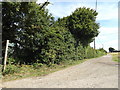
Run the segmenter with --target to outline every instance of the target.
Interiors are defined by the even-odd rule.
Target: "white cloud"
[[[37,0],[36,4],[37,3],[43,3],[48,0]]]
[[[118,47],[118,28],[114,28],[110,27],[112,28],[108,27],[110,28],[106,27],[103,27],[98,30],[101,32],[98,36],[99,37],[94,38],[96,39],[96,48],[99,49],[97,48],[102,48],[102,47],[106,50],[108,51],[108,48],[111,47],[115,48],[117,51]],[[94,46],[93,41],[90,45],[93,47]]]
[[[107,42],[104,44],[106,49],[109,49],[107,48],[112,47],[116,49],[117,51],[118,49],[118,40],[112,40],[108,42]]]
[[[89,2],[95,2],[96,0],[50,0],[48,1],[57,2],[82,2],[80,1]],[[97,0],[99,2],[118,2],[120,0]]]
[[[51,5],[47,7],[49,10],[49,12],[53,14],[54,16],[62,18],[63,17],[68,16],[77,8],[85,6],[91,8],[95,9],[94,8],[94,6],[92,5],[87,4],[83,2],[76,3],[72,3],[68,2],[70,4],[66,5],[62,5],[57,3],[59,2],[55,3],[52,3],[55,5]]]
[[[97,20],[107,20],[118,19],[118,3],[112,3],[114,4],[110,3],[106,4],[108,3],[104,4],[102,4],[98,5],[98,10],[97,8],[98,12]]]
[[[114,34],[118,35],[118,27],[114,27],[114,28],[110,26],[108,27],[102,27],[99,29],[100,33],[100,35],[104,35],[102,36],[106,35],[109,35]]]
[[[46,8],[48,8],[50,12],[51,13],[55,16],[58,17],[62,17],[70,15],[76,8],[83,7],[84,6],[90,8],[95,9],[95,1],[94,3],[90,2],[80,1],[82,2],[74,3],[76,2],[72,3],[68,2],[68,6],[66,3],[66,5],[58,4],[60,2],[53,2],[54,5],[50,5]],[[97,7],[98,17],[97,15],[97,20],[107,20],[114,19],[118,19],[118,3],[117,2],[115,3],[98,3]]]
[[[53,14],[53,16],[62,18],[63,16],[67,16],[68,14],[67,8],[62,9],[64,8],[60,6],[62,5],[55,5],[53,8],[53,5],[51,5],[47,7],[49,10],[49,12]]]

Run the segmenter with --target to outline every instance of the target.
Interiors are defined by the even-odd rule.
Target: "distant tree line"
[[[115,50],[114,48],[110,47],[109,48],[109,52],[120,52],[120,50]]]
[[[51,15],[53,14],[49,14],[48,10],[44,8],[41,9],[41,5],[39,5],[34,2],[2,2],[2,20],[3,24],[2,28],[3,32],[2,39],[2,49],[3,55],[4,55],[6,40],[10,40],[11,46],[9,46],[9,58],[13,59],[9,59],[13,64],[18,63],[22,64],[24,63],[26,64],[41,63],[49,65],[54,64],[58,64],[63,61],[68,60],[81,60],[83,59],[95,57],[105,54],[105,50],[94,50],[94,49],[90,47],[90,43],[94,40],[94,38],[98,36],[99,33],[98,28],[99,30],[99,25],[96,21],[96,17],[98,14],[95,10],[88,8],[82,7],[84,8],[78,8],[70,15],[66,17],[60,18],[59,19],[55,21],[53,16]]]

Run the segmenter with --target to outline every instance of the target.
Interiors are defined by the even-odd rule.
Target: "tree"
[[[111,47],[109,47],[109,52],[113,52],[115,49]]]
[[[40,10],[41,6],[37,4],[34,2],[3,2],[3,8],[2,6],[3,14],[2,13],[3,21],[3,40],[1,41],[5,42],[8,38],[12,44],[13,42],[13,48],[14,52],[13,53],[13,57],[17,60],[23,63],[24,62],[28,63],[32,62],[36,62],[39,56],[37,53],[40,53],[42,48],[46,47],[47,39],[47,32],[49,32],[49,28],[52,24],[54,22],[54,18],[50,15],[52,14],[48,14],[48,11],[44,9]],[[4,44],[3,46],[5,46]],[[3,49],[4,51],[4,48]]]
[[[49,65],[54,64],[58,64],[63,61],[68,60],[80,60],[84,58],[88,58],[94,56],[92,52],[95,51],[89,45],[90,42],[93,41],[94,37],[97,36],[99,32],[96,30],[100,27],[99,26],[96,22],[95,24],[95,19],[97,14],[94,10],[90,9],[82,8],[75,10],[72,15],[66,17],[60,18],[56,21],[54,21],[54,17],[50,14],[49,14],[47,8],[46,10],[44,6],[41,10],[42,5],[39,5],[34,2],[3,2],[3,8],[2,6],[3,14],[2,13],[3,20],[3,49],[4,51],[5,43],[4,43],[8,38],[12,44],[11,48],[13,53],[11,53],[11,57],[15,59],[15,63],[19,63],[23,64],[24,63],[26,64],[41,63]],[[91,52],[90,56],[87,54]],[[83,51],[87,50],[86,51],[86,52]]]
[[[6,40],[10,40],[11,43],[16,42],[18,41],[15,40],[17,31],[18,28],[17,23],[19,20],[18,16],[19,12],[18,14],[18,9],[20,5],[20,3],[6,2],[2,2],[2,57],[4,55],[6,43]]]
[[[107,52],[104,48],[100,48],[97,50],[105,52],[106,54]]]
[[[68,27],[70,31],[73,35],[75,37],[77,44],[76,42],[77,46],[76,44],[77,47],[80,42],[83,46],[86,46],[94,40],[94,36],[95,38],[99,33],[98,28],[99,30],[99,24],[98,24],[95,22],[97,14],[98,14],[95,10],[88,8],[82,7],[84,8],[80,8],[76,9],[69,17],[68,20],[67,24],[68,22]]]

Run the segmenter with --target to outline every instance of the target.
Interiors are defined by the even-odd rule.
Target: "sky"
[[[103,48],[108,51],[108,48],[111,47],[116,48],[114,49],[118,50],[118,0],[97,0],[97,9],[96,9],[98,13],[97,20],[96,18],[96,22],[100,24],[99,34],[95,39],[96,45],[96,49]],[[67,16],[68,16],[75,10],[77,9],[75,8],[83,7],[87,7],[93,9],[95,9],[96,5],[96,0],[48,0],[48,1],[52,3],[53,4],[51,4],[46,7],[49,11],[49,13],[51,13],[57,20],[58,16],[60,18]],[[46,0],[38,0],[37,3],[42,3],[46,1]],[[94,46],[93,42],[90,44],[92,48]]]

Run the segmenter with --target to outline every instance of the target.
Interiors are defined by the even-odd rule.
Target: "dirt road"
[[[71,67],[60,71],[55,72],[46,76],[40,77],[36,77],[23,79],[19,80],[11,81],[3,83],[3,87],[12,88],[118,88],[118,64],[116,62],[112,61],[112,57],[111,55],[107,55],[96,59],[89,60],[81,64],[74,66]]]

